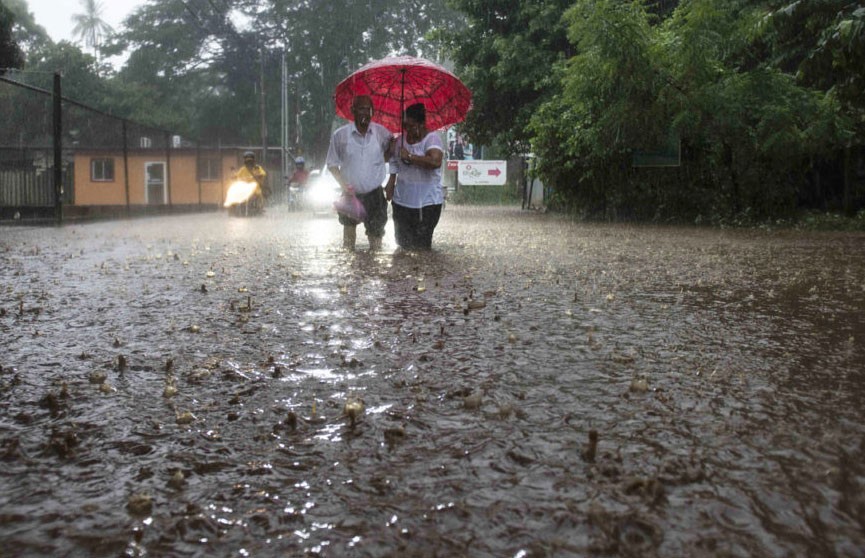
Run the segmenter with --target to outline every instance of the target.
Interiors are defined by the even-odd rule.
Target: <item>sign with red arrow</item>
[[[459,160],[458,178],[459,183],[463,185],[502,185],[506,184],[507,168],[506,161],[478,160]]]

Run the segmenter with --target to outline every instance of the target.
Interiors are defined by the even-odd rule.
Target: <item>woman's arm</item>
[[[409,160],[411,164],[416,165],[422,168],[431,170],[441,166],[443,158],[443,152],[437,148],[429,148],[423,156],[413,155],[409,155]]]

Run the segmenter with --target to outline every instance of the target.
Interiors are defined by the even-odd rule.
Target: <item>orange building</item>
[[[77,150],[74,155],[74,185],[73,206],[206,206],[221,207],[234,171],[242,164],[242,148],[203,149],[197,148],[176,148],[168,151],[152,149],[129,149],[125,156],[116,150]]]

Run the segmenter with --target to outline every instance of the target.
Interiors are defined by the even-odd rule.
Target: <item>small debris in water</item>
[[[588,435],[589,440],[587,445],[582,452],[581,455],[584,461],[591,462],[595,461],[599,436],[597,430],[591,429]]]
[[[646,379],[642,377],[637,377],[632,379],[629,390],[636,393],[646,393],[648,390],[648,384]]]
[[[294,432],[297,428],[297,416],[293,411],[289,411],[283,423],[286,426]]]
[[[185,484],[185,474],[180,470],[176,470],[172,475],[168,482],[168,486],[177,490],[182,489]]]
[[[465,397],[463,401],[465,409],[470,410],[476,410],[480,408],[482,403],[483,397],[482,391],[478,390]]]
[[[143,493],[135,493],[130,496],[127,503],[127,509],[132,515],[139,516],[145,516],[151,513],[153,504],[151,495],[141,492]]]
[[[354,428],[358,417],[362,416],[364,412],[364,403],[362,399],[351,397],[349,397],[344,404],[344,414],[349,418],[351,427]]]
[[[400,427],[393,427],[385,429],[383,434],[386,442],[390,445],[394,445],[396,443],[402,441],[406,437],[406,433],[404,427],[398,426]]]

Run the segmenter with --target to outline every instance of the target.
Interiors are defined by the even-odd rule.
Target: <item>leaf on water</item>
[[[464,406],[467,410],[476,410],[480,408],[483,400],[483,393],[480,391],[475,391],[475,392],[465,397],[463,402]]]
[[[646,393],[648,390],[648,384],[646,378],[634,378],[631,382],[629,390],[636,393]]]
[[[151,514],[153,504],[151,495],[145,493],[135,493],[130,496],[127,503],[127,510],[133,515],[142,516]]]

